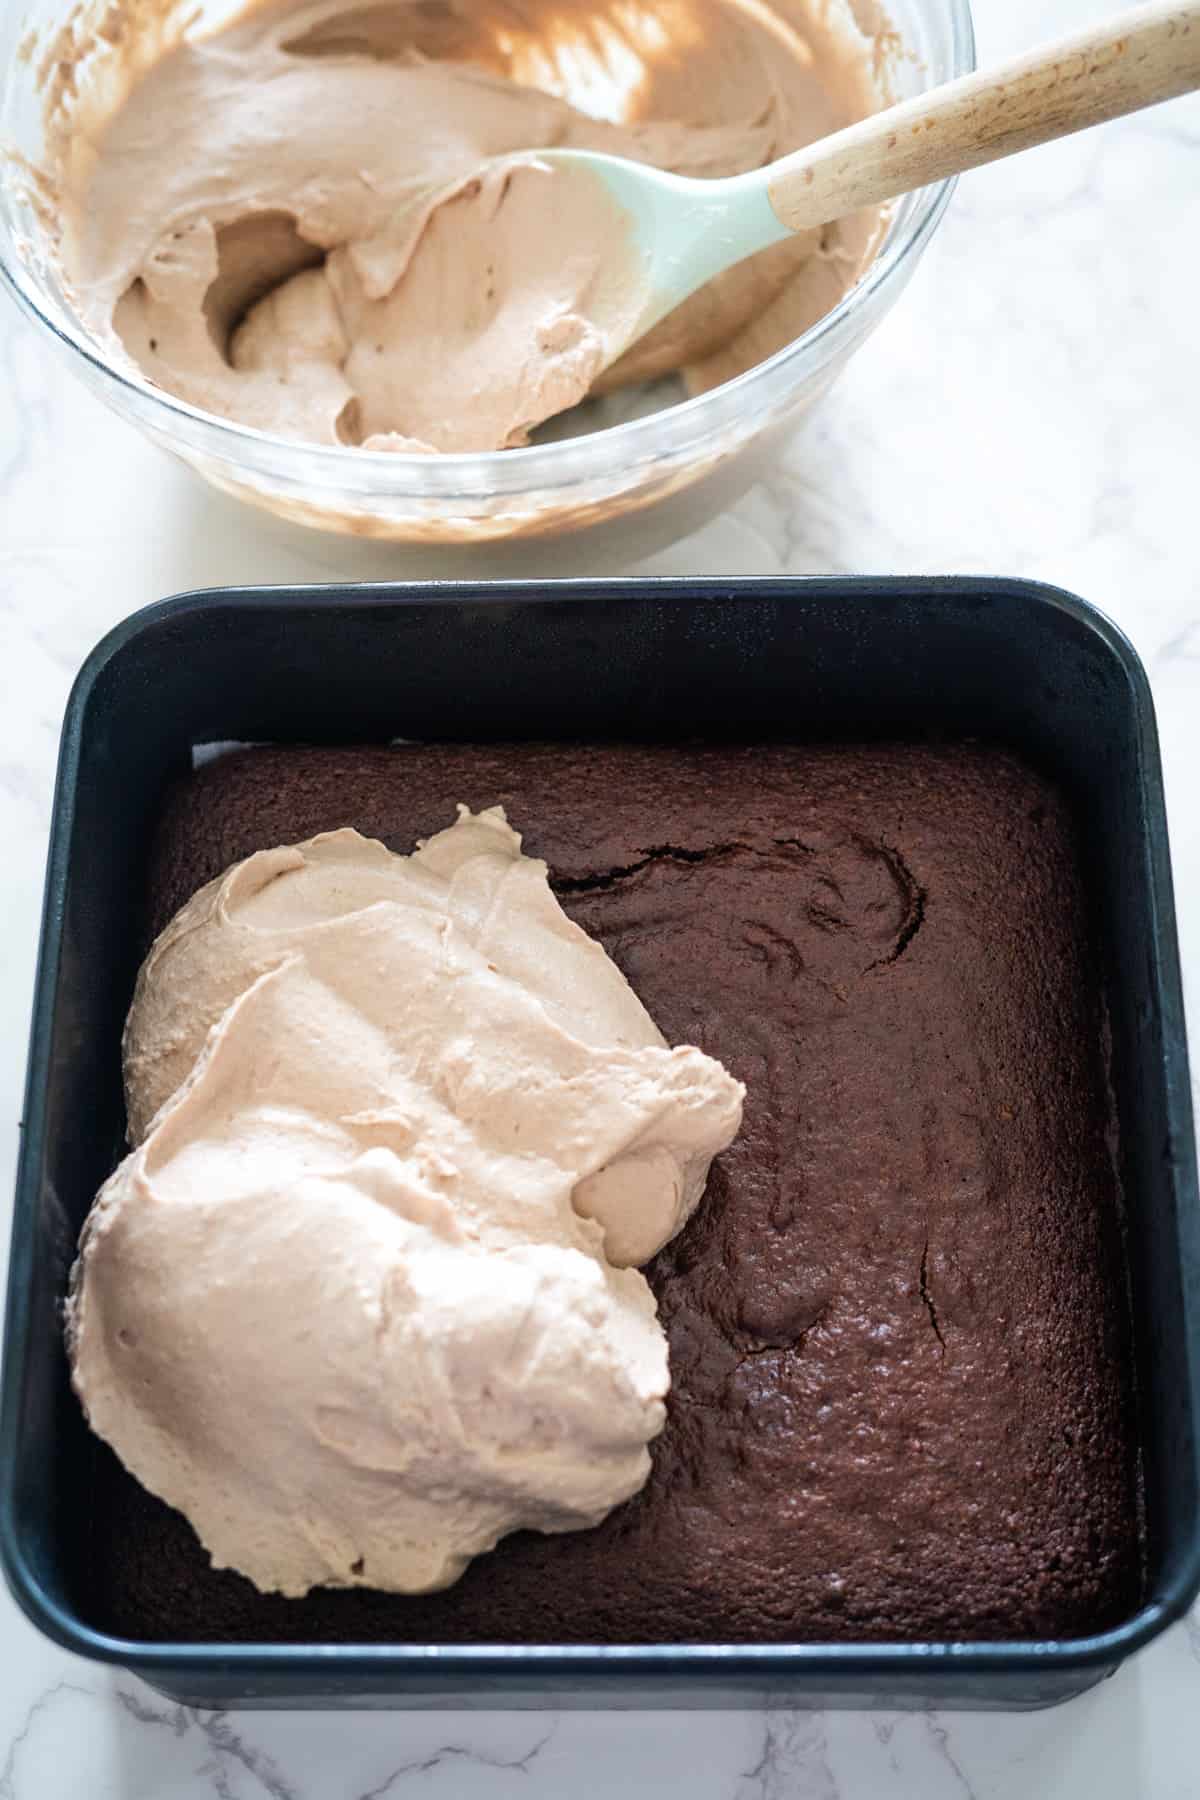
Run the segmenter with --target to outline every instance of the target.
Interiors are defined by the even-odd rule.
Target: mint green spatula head
[[[610,155],[573,150],[539,150],[535,160],[564,176],[563,205],[570,206],[574,184],[599,184],[613,223],[614,267],[589,306],[611,362],[681,302],[721,272],[771,244],[991,161],[1200,88],[1200,0],[1187,4],[1150,3],[1000,66],[927,91],[756,171],[715,181],[686,178]],[[575,188],[595,212],[597,193]]]

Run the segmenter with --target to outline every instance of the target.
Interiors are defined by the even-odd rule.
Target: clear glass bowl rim
[[[478,498],[551,491],[610,476],[644,457],[658,462],[707,445],[714,430],[771,403],[778,384],[827,352],[830,358],[875,297],[910,271],[947,206],[956,182],[952,178],[907,197],[882,251],[852,289],[810,329],[759,364],[713,389],[641,418],[554,443],[500,451],[421,455],[302,443],[207,413],[106,360],[83,328],[51,318],[26,280],[23,263],[0,258],[0,279],[23,311],[68,351],[82,358],[100,379],[122,391],[135,412],[148,407],[168,416],[157,426],[199,450],[241,466],[287,465],[302,457],[307,478],[325,479],[333,490]],[[940,0],[947,11],[951,80],[972,72],[975,62],[975,39],[970,0]]]

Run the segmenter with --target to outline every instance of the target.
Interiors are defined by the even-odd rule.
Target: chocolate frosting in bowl
[[[535,156],[548,145],[603,149],[695,176],[720,176],[757,166],[869,113],[884,101],[891,34],[874,15],[864,24],[845,0],[670,0],[662,6],[529,0],[475,6],[412,0],[356,8],[338,0],[270,0],[188,29],[167,27],[144,0],[116,0],[101,48],[76,24],[48,56],[51,171],[61,222],[61,258],[84,321],[111,357],[133,361],[150,380],[201,408],[289,438],[378,449],[470,451],[510,447],[593,391],[679,372],[696,393],[758,362],[817,321],[857,279],[883,235],[880,214],[860,215],[766,251],[709,284],[607,370],[608,352],[592,315],[597,285],[622,281],[629,249],[611,207],[586,204]],[[481,164],[499,156],[519,161],[481,178]]]

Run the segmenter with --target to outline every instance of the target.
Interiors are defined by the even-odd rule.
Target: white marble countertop
[[[1195,546],[1200,464],[1200,234],[1200,100],[1194,98],[968,177],[908,295],[782,456],[775,476],[701,533],[631,573],[974,572],[1018,574],[1063,584],[1099,604],[1131,635],[1150,671],[1159,709],[1195,1063],[1200,1068],[1200,570]],[[132,1678],[75,1661],[39,1638],[0,1591],[0,1800],[403,1800],[407,1795],[459,1800],[678,1793],[694,1800],[1018,1799],[1193,1800],[1200,1792],[1200,1617],[1178,1627],[1081,1701],[1038,1715],[693,1714],[199,1714],[167,1705]],[[428,559],[283,530],[216,497],[98,406],[5,305],[0,314],[0,790],[0,1229],[6,1237],[47,830],[61,713],[70,683],[89,647],[122,614],[173,591],[216,583],[435,573]],[[1110,0],[976,0],[982,61],[1111,9]],[[538,572],[588,573],[579,552]]]

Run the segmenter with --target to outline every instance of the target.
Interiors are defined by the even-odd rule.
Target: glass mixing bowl
[[[307,445],[273,436],[205,413],[107,361],[75,318],[51,256],[19,159],[37,164],[41,148],[41,105],[28,33],[36,28],[41,42],[74,11],[74,0],[34,0],[23,14],[13,5],[0,12],[0,143],[8,153],[0,180],[0,275],[21,308],[66,356],[82,381],[114,410],[221,490],[297,523],[374,539],[459,546],[587,531],[595,537],[618,535],[629,554],[683,536],[745,491],[764,469],[776,440],[826,388],[900,295],[946,206],[953,184],[948,182],[906,197],[896,205],[882,247],[863,277],[832,311],[796,340],[744,374],[698,397],[580,435],[504,452],[426,456]],[[975,57],[969,0],[887,0],[887,12],[906,49],[891,76],[897,99],[970,71]]]

